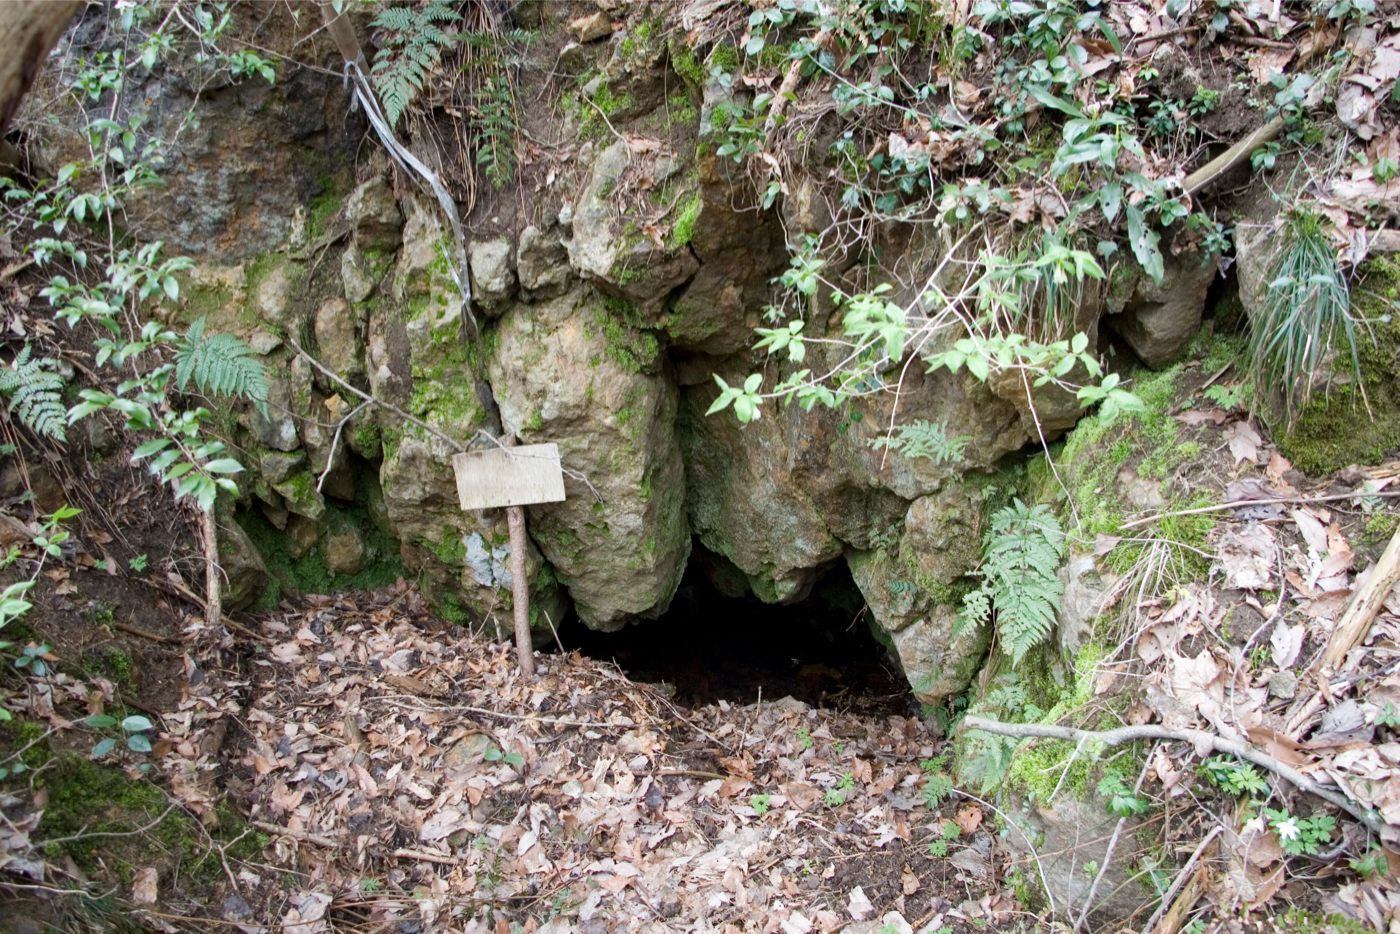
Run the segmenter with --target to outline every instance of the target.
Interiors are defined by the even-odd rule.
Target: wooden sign
[[[454,454],[452,460],[462,510],[475,510],[564,501],[565,497],[560,455],[556,444],[549,443]]]

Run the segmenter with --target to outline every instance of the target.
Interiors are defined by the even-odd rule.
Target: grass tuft
[[[1283,396],[1285,425],[1291,427],[1310,399],[1316,374],[1325,372],[1327,361],[1335,349],[1349,357],[1354,380],[1360,385],[1360,367],[1355,320],[1351,313],[1350,293],[1335,252],[1327,236],[1322,216],[1310,208],[1302,207],[1289,212],[1281,232],[1281,243],[1269,265],[1266,292],[1261,306],[1249,313],[1249,343],[1250,375],[1257,386],[1272,387]]]

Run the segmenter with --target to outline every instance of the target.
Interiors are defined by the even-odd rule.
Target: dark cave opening
[[[750,593],[729,597],[715,585],[714,561],[697,545],[669,611],[655,620],[643,621],[612,633],[592,631],[575,618],[567,620],[559,633],[563,646],[595,659],[614,662],[632,681],[673,685],[675,702],[688,706],[726,701],[741,704],[790,696],[813,706],[882,714],[910,715],[917,708],[899,667],[872,633],[865,604],[843,561],[834,563],[803,600],[785,605],[765,604]]]

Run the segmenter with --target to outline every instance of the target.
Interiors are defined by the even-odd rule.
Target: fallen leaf
[[[158,900],[158,870],[153,867],[141,867],[136,870],[133,878],[132,895],[133,902],[137,904],[155,904]]]
[[[856,886],[848,895],[847,910],[854,921],[862,921],[874,914],[874,907],[860,886]]]
[[[965,836],[969,836],[975,833],[981,825],[984,817],[981,807],[974,802],[967,802],[960,806],[954,816],[953,820]]]
[[[1280,668],[1286,668],[1292,665],[1301,652],[1305,635],[1305,627],[1301,624],[1290,626],[1281,620],[1275,627],[1270,637],[1273,661]]]

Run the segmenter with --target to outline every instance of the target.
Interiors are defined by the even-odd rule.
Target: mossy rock
[[[1312,475],[1327,474],[1353,464],[1376,465],[1400,448],[1400,313],[1400,263],[1388,258],[1367,262],[1359,281],[1352,291],[1353,313],[1369,326],[1370,337],[1363,327],[1358,348],[1362,393],[1355,383],[1333,387],[1330,392],[1315,395],[1290,430],[1277,441],[1282,452],[1298,468]]]

